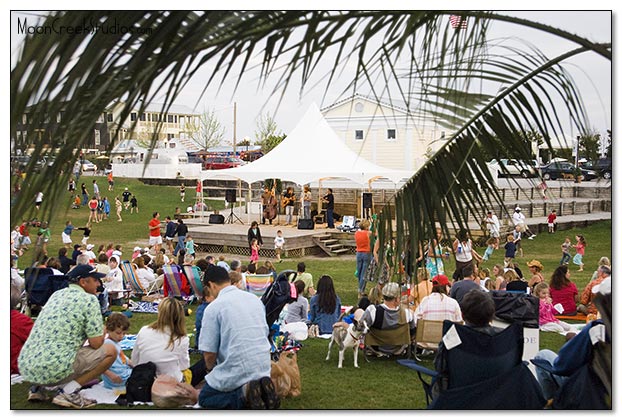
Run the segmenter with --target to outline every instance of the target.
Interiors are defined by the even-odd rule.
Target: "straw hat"
[[[543,270],[543,266],[541,262],[537,260],[532,260],[526,264],[528,265],[526,266],[531,267],[535,267],[539,269],[539,270]]]

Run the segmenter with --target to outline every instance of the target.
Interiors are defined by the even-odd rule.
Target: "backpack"
[[[270,326],[279,318],[279,315],[284,306],[288,303],[294,302],[297,298],[294,287],[294,293],[292,296],[292,288],[288,279],[291,274],[295,274],[294,270],[285,270],[278,275],[276,279],[268,288],[261,297],[261,301],[265,307],[267,325]]]
[[[126,383],[126,391],[125,398],[128,404],[131,404],[137,401],[146,402],[152,402],[151,389],[156,377],[156,365],[152,362],[148,362],[146,363],[137,365],[133,369]]]

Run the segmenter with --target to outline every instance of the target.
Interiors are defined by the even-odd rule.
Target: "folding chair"
[[[203,297],[202,277],[200,268],[198,266],[188,265],[181,266],[183,269],[189,284],[190,284],[193,294],[196,300],[202,301]]]
[[[546,403],[539,385],[526,363],[522,361],[523,345],[523,327],[514,323],[504,330],[493,335],[473,328],[444,320],[443,329],[443,337],[435,361],[438,372],[417,364],[414,360],[397,360],[399,364],[417,371],[426,395],[426,400],[430,409],[494,409],[498,410],[521,409],[542,409]],[[426,375],[432,378],[431,382],[426,382],[421,375]]]
[[[188,286],[184,284],[185,274],[182,278],[182,271],[179,265],[172,264],[166,264],[162,266],[164,275],[165,289],[167,295],[171,295],[177,299],[188,300],[189,295],[183,290]]]
[[[29,316],[36,317],[51,295],[52,294],[50,277],[53,276],[53,271],[49,268],[27,267],[24,272],[26,299],[26,304],[24,312]]]
[[[415,350],[415,359],[421,361],[417,356],[416,350],[419,349],[435,352],[438,350],[439,344],[442,339],[443,333],[443,320],[430,320],[420,319],[417,323],[414,346]]]
[[[258,297],[261,297],[272,283],[274,280],[272,274],[247,274],[245,278],[247,291],[253,294]]]
[[[389,352],[381,350],[384,347],[391,347],[397,350],[401,348],[405,349],[406,358],[410,358],[411,354],[411,343],[410,324],[407,320],[406,308],[400,306],[400,317],[397,328],[387,329],[380,329],[384,317],[383,313],[384,309],[381,305],[376,305],[376,317],[374,323],[369,326],[369,331],[365,336],[364,341],[365,349],[364,353],[367,361],[369,355],[388,358],[394,356],[402,356],[402,352],[395,353],[395,351]]]
[[[120,263],[120,267],[123,277],[124,289],[120,291],[111,291],[114,292],[123,292],[124,296],[129,290],[131,294],[137,297],[141,297],[147,294],[148,292],[141,284],[139,280],[133,264],[126,260]]]

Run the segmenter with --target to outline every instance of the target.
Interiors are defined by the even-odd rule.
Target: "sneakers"
[[[278,409],[280,405],[280,399],[276,392],[274,385],[270,377],[264,377],[259,380],[259,382],[261,389],[261,397],[265,406],[265,408],[269,410]]]
[[[537,236],[534,234],[527,239],[533,239]]]
[[[52,403],[62,407],[75,408],[79,409],[92,407],[96,405],[97,401],[81,396],[77,390],[72,393],[65,393],[60,391],[52,401]]]
[[[41,386],[33,385],[30,389],[28,395],[28,401],[35,402],[51,401],[51,397],[46,393],[44,388]]]
[[[266,408],[264,402],[262,398],[262,388],[259,380],[252,380],[246,384],[245,398],[246,400],[245,408],[252,410],[260,410]]]

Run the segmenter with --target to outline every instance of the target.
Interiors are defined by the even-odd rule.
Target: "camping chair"
[[[419,365],[413,360],[397,360],[399,364],[417,371],[426,395],[426,399],[429,409],[542,409],[546,403],[539,385],[526,363],[522,361],[523,345],[523,327],[516,323],[493,335],[450,321],[443,321],[443,337],[435,363],[439,371],[435,371]],[[425,381],[421,375],[428,375],[433,379],[429,382]]]
[[[272,274],[247,274],[245,277],[247,291],[253,294],[258,297],[261,297],[272,283],[273,283],[274,279]]]
[[[137,297],[141,297],[147,295],[148,291],[142,286],[139,280],[133,264],[129,261],[125,260],[120,263],[120,267],[123,277],[124,289],[119,291],[120,290],[110,291],[113,292],[123,292],[124,297],[130,298],[126,295],[132,294]]]
[[[68,287],[68,277],[64,275],[54,275],[52,269],[48,268],[29,267],[24,271],[26,299],[26,304],[23,309],[28,316],[36,317],[40,311],[54,292],[63,288]]]
[[[180,267],[180,266],[173,264],[166,264],[162,266],[164,277],[164,281],[167,287],[169,295],[181,300],[187,301],[189,296],[183,291],[184,287],[184,276]]]
[[[406,308],[400,305],[400,319],[396,328],[388,329],[380,329],[384,317],[382,311],[384,308],[380,305],[376,305],[376,315],[375,322],[369,326],[369,330],[364,339],[365,350],[364,353],[366,360],[369,361],[368,355],[386,358],[404,355],[403,350],[407,359],[411,357],[411,340],[410,325],[407,319]],[[396,348],[398,352],[390,352],[384,351],[380,348],[389,346]]]
[[[421,361],[417,355],[417,349],[422,349],[423,351],[434,352],[438,351],[439,344],[442,339],[443,331],[443,320],[432,320],[418,319],[415,340],[413,344],[415,351],[415,360]]]
[[[202,283],[201,276],[202,278],[200,267],[192,265],[184,265],[182,267],[186,276],[187,280],[190,285],[195,299],[202,302],[203,296],[203,292]]]

